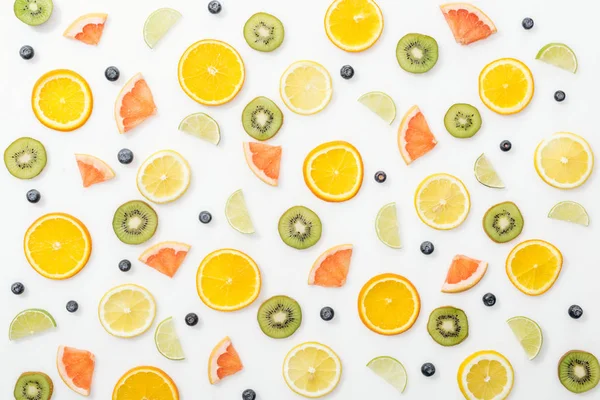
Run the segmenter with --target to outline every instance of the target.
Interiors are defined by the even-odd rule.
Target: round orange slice
[[[141,366],[132,369],[125,373],[119,380],[115,386],[112,396],[112,400],[179,400],[179,393],[176,385],[169,375],[162,370],[158,368],[150,366]]]
[[[91,352],[70,347],[64,346],[59,346],[57,356],[57,366],[60,377],[70,389],[84,396],[89,396],[91,388],[93,375],[95,366],[95,356]]]
[[[273,146],[262,143],[250,142],[245,142],[243,144],[246,161],[252,172],[260,179],[264,182],[272,186],[277,186],[279,175],[282,150],[281,146]]]
[[[224,378],[232,375],[242,370],[243,366],[242,362],[229,337],[226,337],[219,342],[211,352],[208,363],[208,374],[210,384],[215,384]]]
[[[384,25],[383,14],[375,1],[371,0],[335,0],[329,7],[325,16],[325,26],[326,34],[333,44],[343,50],[351,52],[359,52],[369,48],[380,38]]]
[[[65,31],[62,36],[77,40],[89,45],[97,45],[99,42],[103,33],[104,26],[108,16],[107,14],[99,13],[90,13],[92,14],[87,14],[80,17],[71,24]]]
[[[542,240],[527,240],[516,245],[509,254],[506,261],[506,272],[511,282],[517,289],[526,294],[532,296],[541,295],[551,288],[557,279],[562,269],[563,258],[561,252],[554,245]]]
[[[352,255],[353,246],[350,244],[344,244],[332,248],[321,254],[314,264],[309,274],[308,285],[315,285],[325,287],[340,287],[344,285],[348,274]]]
[[[190,245],[184,243],[169,241],[159,243],[149,248],[143,252],[139,259],[143,263],[172,278],[178,270],[186,257],[191,247]]]
[[[449,3],[439,6],[452,32],[457,43],[465,45],[484,39],[498,31],[490,18],[478,8],[468,3]]]
[[[413,106],[408,110],[400,124],[398,131],[398,146],[402,157],[407,165],[431,151],[436,146],[437,141],[430,129],[424,116],[418,106]]]
[[[141,73],[138,73],[129,80],[122,89],[117,98],[115,104],[114,114],[118,129],[121,134],[128,132],[139,125],[149,117],[155,114],[157,109],[153,97],[152,93],[147,83]]]
[[[90,155],[82,154],[76,154],[75,156],[80,173],[82,178],[83,186],[86,187],[109,180],[115,177],[115,174],[111,167],[106,163],[98,158]]]
[[[533,98],[534,92],[534,78],[529,68],[522,62],[516,59],[510,58],[503,58],[492,62],[485,66],[481,72],[479,78],[479,95],[481,100],[490,110],[503,115],[515,114],[526,108]]]

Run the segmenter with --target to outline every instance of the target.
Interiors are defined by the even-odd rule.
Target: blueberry
[[[583,310],[580,306],[576,305],[573,305],[569,307],[568,312],[569,316],[574,319],[579,319],[583,314]]]
[[[29,202],[34,204],[39,202],[41,198],[41,195],[39,191],[34,189],[27,191],[26,197]]]
[[[529,30],[533,28],[534,24],[534,22],[532,18],[526,17],[528,18],[524,18],[522,22],[522,25],[524,29]]]
[[[559,90],[554,93],[554,98],[557,102],[561,102],[565,100],[566,96],[565,92],[561,90]]]
[[[247,389],[243,391],[242,396],[242,400],[255,400],[256,398],[256,394],[254,390],[250,389]]]
[[[114,82],[118,80],[120,76],[120,72],[118,68],[113,66],[109,66],[105,71],[105,75],[106,79],[112,82]]]
[[[196,313],[188,313],[185,317],[185,321],[188,326],[194,326],[198,324],[199,319]]]
[[[425,377],[430,377],[434,375],[436,371],[435,366],[431,363],[424,363],[421,368],[421,371]]]
[[[118,265],[119,269],[123,272],[127,272],[131,269],[132,265],[130,261],[126,259],[124,259],[120,261]]]
[[[330,307],[325,307],[321,309],[320,313],[320,317],[325,321],[331,321],[334,317],[334,310]]]
[[[385,182],[387,178],[387,176],[385,172],[383,171],[379,171],[375,173],[374,178],[376,182],[381,183]]]
[[[420,248],[421,252],[426,255],[429,255],[433,253],[434,251],[434,246],[432,242],[428,241],[425,241],[421,243]]]
[[[208,3],[208,11],[212,14],[217,14],[221,12],[222,8],[222,7],[219,1],[213,0]]]
[[[512,146],[511,142],[507,140],[505,140],[500,143],[500,149],[505,152],[507,152],[511,150]]]
[[[20,282],[16,282],[11,285],[11,290],[13,294],[17,295],[21,295],[25,290],[25,286]]]
[[[23,46],[22,46],[19,51],[19,55],[25,60],[29,60],[33,58],[35,53],[33,48],[31,46],[27,45]]]
[[[67,311],[71,313],[73,313],[77,311],[79,306],[77,302],[73,300],[71,300],[67,302],[66,307]]]
[[[131,150],[124,148],[125,149],[121,149],[118,153],[118,159],[121,164],[129,164],[133,161],[134,157],[133,153]]]
[[[349,65],[344,65],[340,70],[340,74],[342,78],[347,79],[347,80],[352,78],[353,77],[355,72],[354,71],[353,67]]]
[[[206,224],[210,223],[212,219],[212,215],[207,211],[202,211],[199,215],[199,219],[201,223]]]
[[[490,293],[486,293],[482,298],[483,304],[489,307],[494,306],[496,302],[496,298],[494,294]]]

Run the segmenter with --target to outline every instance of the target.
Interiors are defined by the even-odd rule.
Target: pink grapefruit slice
[[[149,117],[156,114],[156,106],[150,89],[141,73],[138,73],[127,82],[121,91],[115,103],[115,119],[120,133],[126,133],[139,125]]]
[[[92,14],[87,14],[80,17],[71,24],[65,31],[62,36],[77,40],[89,45],[97,45],[99,42],[103,33],[104,26],[108,16],[107,14],[99,13],[90,13]]]
[[[466,291],[478,283],[483,277],[487,271],[488,263],[480,260],[473,259],[463,255],[456,255],[453,259],[448,271],[445,283],[443,285],[441,291],[445,293],[456,293]]]
[[[353,246],[350,244],[346,244],[336,246],[324,252],[315,262],[309,274],[308,285],[315,285],[325,287],[340,287],[344,285],[348,274],[352,255]]]
[[[234,374],[242,370],[243,368],[242,362],[229,337],[225,337],[222,341],[218,343],[211,353],[209,360],[208,369],[209,383],[214,384],[226,377]]]
[[[245,157],[248,165],[255,175],[264,182],[272,186],[277,186],[279,175],[282,150],[281,146],[273,146],[262,143],[248,142],[243,143]]]
[[[84,187],[86,187],[109,180],[115,177],[115,174],[111,167],[99,158],[85,154],[76,154],[75,156]]]
[[[57,366],[60,377],[68,387],[77,393],[85,396],[89,396],[91,388],[93,375],[95,366],[95,356],[91,352],[70,347],[64,346],[59,346],[57,356]]]
[[[498,31],[490,18],[478,8],[468,3],[450,3],[439,6],[458,44],[466,45],[484,39]]]
[[[167,241],[156,244],[143,252],[139,259],[143,263],[172,278],[178,270],[186,257],[191,247],[190,245],[183,243],[171,241]]]
[[[430,129],[424,116],[416,104],[408,110],[403,119],[398,130],[398,144],[401,155],[407,165],[431,151],[436,146],[437,141]]]

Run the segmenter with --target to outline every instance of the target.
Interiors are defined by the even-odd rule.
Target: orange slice
[[[511,282],[517,289],[526,294],[532,296],[541,295],[551,288],[557,279],[562,269],[563,258],[561,252],[554,245],[542,240],[527,240],[520,243],[513,248],[509,254],[506,261],[506,272]]]
[[[145,250],[139,258],[141,262],[172,278],[178,270],[190,250],[191,246],[187,244],[178,242],[169,241],[159,243]]]
[[[103,182],[111,179],[115,177],[115,173],[108,164],[96,157],[84,154],[76,154],[75,156],[82,179],[84,187],[88,187],[94,184]]]
[[[153,97],[152,93],[141,73],[138,73],[127,82],[119,94],[115,103],[115,107],[114,114],[118,129],[121,134],[128,132],[139,125],[149,117],[155,114],[157,109]]]
[[[403,118],[398,130],[398,146],[402,157],[407,165],[431,151],[436,146],[437,141],[430,129],[424,116],[417,106],[413,106],[408,111]]]
[[[234,374],[242,370],[243,368],[242,362],[229,337],[226,337],[218,343],[212,351],[208,363],[208,375],[210,384],[214,384],[226,377]]]
[[[308,284],[326,287],[340,287],[345,284],[349,269],[352,255],[353,246],[350,244],[344,244],[332,248],[321,254],[314,264],[309,274]]]
[[[112,400],[179,400],[179,393],[176,385],[169,375],[160,369],[152,366],[141,366],[132,369],[125,373],[116,384],[112,396]]]
[[[479,76],[479,95],[481,100],[490,110],[503,115],[508,115],[518,113],[528,106],[533,97],[535,89],[534,78],[529,68],[522,62],[516,59],[510,58],[503,58],[493,61],[484,67]]]
[[[57,366],[60,377],[68,387],[77,393],[89,397],[95,365],[95,356],[91,352],[70,347],[64,346],[59,346],[57,356]]]
[[[273,186],[277,186],[279,175],[282,150],[281,146],[273,146],[262,143],[248,142],[244,142],[243,144],[246,161],[253,173],[264,182]]]
[[[483,277],[487,271],[488,263],[480,260],[473,259],[463,255],[456,255],[453,259],[448,271],[445,282],[442,287],[441,291],[445,293],[456,293],[466,291],[478,283]]]
[[[489,17],[478,8],[468,3],[451,3],[441,5],[440,7],[457,43],[465,45],[484,39],[497,32],[495,25]]]
[[[378,5],[372,0],[335,0],[329,7],[325,16],[325,26],[326,34],[333,44],[343,50],[351,52],[359,52],[370,48],[380,37],[384,26],[383,15]]]
[[[77,40],[89,45],[97,45],[101,38],[106,20],[108,16],[107,14],[99,13],[90,13],[92,14],[87,14],[80,17],[71,24],[65,31],[62,36]]]

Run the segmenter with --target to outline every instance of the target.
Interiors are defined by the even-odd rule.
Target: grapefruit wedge
[[[453,258],[452,263],[448,271],[447,276],[441,291],[445,293],[457,293],[465,291],[477,284],[483,277],[487,270],[488,263],[480,260],[473,259],[463,255],[458,255]]]
[[[108,164],[96,157],[84,154],[76,154],[75,156],[80,173],[82,178],[83,186],[86,187],[109,180],[115,177],[115,173]]]
[[[143,252],[139,259],[143,263],[172,278],[180,267],[191,247],[190,245],[183,243],[171,241],[159,243],[149,248]]]
[[[273,146],[262,143],[248,142],[243,143],[245,157],[248,165],[255,175],[264,182],[272,186],[277,186],[279,175],[282,150],[281,146]]]
[[[478,8],[468,3],[450,3],[441,5],[440,7],[457,43],[465,45],[484,39],[498,31],[490,18]]]
[[[436,146],[437,141],[430,129],[424,116],[416,104],[408,110],[403,119],[398,130],[398,144],[401,155],[407,165],[431,151]]]
[[[85,396],[89,396],[91,387],[95,364],[95,356],[91,352],[61,345],[58,349],[57,358],[57,366],[60,377],[68,387],[77,393]]]
[[[214,384],[226,377],[234,374],[242,370],[243,368],[242,362],[229,337],[225,337],[222,341],[218,343],[211,353],[209,360],[208,369],[209,383]]]
[[[336,246],[324,252],[315,262],[309,274],[308,285],[315,285],[325,287],[340,287],[345,284],[349,269],[351,260],[353,246],[350,244],[346,244]]]
[[[156,113],[156,106],[150,89],[141,73],[138,73],[127,82],[121,91],[115,103],[115,119],[120,133],[122,134],[127,132],[139,125],[145,120]]]
[[[101,38],[106,20],[108,16],[107,14],[99,13],[90,13],[92,14],[87,14],[80,17],[71,24],[65,31],[62,36],[77,40],[89,45],[97,45]]]

